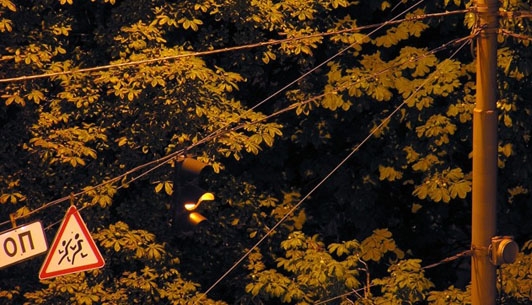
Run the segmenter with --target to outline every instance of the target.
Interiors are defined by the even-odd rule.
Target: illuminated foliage
[[[475,65],[473,36],[478,30],[474,9],[474,1],[430,1],[410,7],[415,1],[288,0],[114,1],[49,0],[39,1],[1,0],[0,5],[1,73],[0,86],[0,214],[17,216],[17,224],[36,218],[44,222],[50,241],[68,203],[79,205],[107,264],[102,269],[40,282],[35,280],[40,258],[0,270],[1,304],[225,304],[310,303],[339,296],[338,304],[467,304],[469,292],[457,272],[431,273],[423,267],[426,258],[444,257],[455,253],[457,248],[468,248],[471,182],[471,127],[475,98]],[[501,10],[498,57],[499,165],[499,231],[515,235],[521,243],[529,239],[531,154],[531,74],[530,21],[518,12],[531,10],[527,1],[500,1]],[[201,179],[216,195],[213,203],[200,206],[210,223],[188,232],[177,231],[170,221],[174,159],[160,159],[180,151],[210,164],[214,170]],[[503,267],[505,301],[530,302],[530,245],[528,241],[515,264]],[[271,234],[247,259],[205,297],[202,293],[266,234]],[[355,153],[309,197],[305,195],[355,148]]]

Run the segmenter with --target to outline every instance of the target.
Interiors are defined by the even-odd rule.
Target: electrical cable
[[[471,256],[472,254],[472,250],[465,250],[461,252],[452,256],[445,258],[436,263],[429,265],[421,267],[420,270],[424,270],[436,267],[445,264],[463,257]],[[358,296],[358,292],[373,287],[378,286],[380,285],[372,284],[371,285],[354,290],[350,292],[335,296],[325,300],[323,300],[313,303],[313,305],[318,305],[325,304],[332,301],[349,296],[353,294],[357,294]]]
[[[499,33],[500,33],[507,36],[522,40],[528,41],[532,41],[532,36],[525,35],[516,33],[515,32],[504,29],[499,29]]]
[[[5,82],[26,80],[78,73],[86,72],[90,72],[118,67],[137,65],[191,56],[199,56],[264,46],[271,44],[280,44],[288,41],[306,39],[314,37],[331,35],[374,28],[374,30],[365,36],[368,37],[385,26],[408,21],[420,20],[433,17],[437,17],[467,12],[469,10],[462,10],[450,12],[418,15],[402,19],[397,19],[416,6],[420,4],[424,0],[420,0],[403,12],[392,19],[381,23],[344,30],[306,36],[253,44],[202,52],[198,52],[145,60],[109,65],[101,66],[90,68],[29,76],[24,76],[13,78],[0,79],[0,83]],[[313,72],[342,54],[360,42],[358,40],[353,43],[336,54],[272,94],[251,108],[247,110],[244,114],[254,110]],[[155,163],[166,163],[165,161],[173,158],[177,155],[183,153],[180,151],[171,154],[162,158],[139,166],[127,172],[104,183],[100,184],[88,190],[92,190],[107,184],[111,183]],[[70,200],[70,195],[50,202],[22,216],[26,217],[50,206]],[[209,141],[223,133],[225,129],[230,125],[217,130],[196,143],[189,149]],[[89,191],[74,193],[75,197],[82,195]],[[292,106],[288,106],[285,111],[291,110]],[[1,226],[9,222],[0,223]]]
[[[252,251],[259,246],[262,241],[272,233],[292,213],[315,191],[331,176],[356,152],[388,121],[404,106],[406,102],[416,94],[426,83],[425,82],[415,91],[376,127],[370,133],[361,143],[357,145],[345,159],[341,162],[285,215],[254,247],[248,251],[246,255],[239,260],[238,263],[242,262]],[[152,164],[156,164],[156,166],[148,170],[142,174],[131,179],[128,183],[133,182],[162,166],[170,159],[186,150],[181,150],[168,156],[139,166],[111,180],[116,181]],[[470,255],[471,250],[468,250],[442,260],[437,263],[423,267],[422,269],[429,269],[465,256]],[[34,213],[53,205],[70,199],[72,195],[48,203],[32,211]],[[281,111],[272,114],[261,120],[265,120],[284,112],[290,111],[302,103],[300,102],[289,106]],[[532,38],[527,36],[523,36],[506,30],[502,30],[503,34],[516,37],[520,39],[526,39],[531,40]],[[309,74],[304,75],[280,90],[283,91],[290,86]],[[310,102],[324,96],[320,95],[304,102]],[[108,181],[91,188],[94,189],[111,182]],[[330,299],[325,301],[321,301],[314,304],[323,304],[335,299]],[[77,197],[87,191],[72,194]],[[255,106],[251,110],[259,106],[268,100],[265,100]],[[241,129],[245,125],[251,124],[249,122],[239,125]],[[205,295],[214,288],[214,285],[203,294]],[[338,56],[351,46],[334,55]],[[341,297],[352,294],[353,292],[340,296]],[[470,39],[469,36],[460,40]],[[227,274],[234,269],[234,267],[227,272]],[[235,127],[230,130],[240,129]],[[222,278],[214,284],[216,284],[224,278]],[[0,223],[1,226],[6,223]],[[318,68],[324,64],[323,62]]]
[[[183,151],[191,149],[203,143],[213,140],[215,136],[219,135],[219,132],[215,132],[185,149],[180,150],[161,158],[138,166],[121,175],[80,192],[69,195],[47,203],[15,219],[24,218],[52,206],[69,200],[72,196],[77,197],[103,186],[120,180],[146,167],[156,164],[156,168],[166,164],[170,160],[178,155],[183,153]],[[235,131],[246,126],[257,123],[293,109],[299,106],[313,101],[325,96],[327,94],[322,94],[322,95],[309,99],[305,101],[296,103],[285,108],[260,120],[252,122],[247,122],[234,127],[229,131]],[[455,44],[463,40],[470,39],[470,37],[458,39],[447,43],[419,57],[411,59],[410,61],[416,61],[436,52],[447,48],[450,44]],[[400,63],[367,77],[368,78],[374,77],[391,69],[402,64]],[[128,184],[148,173],[145,173],[140,176],[132,179]],[[0,226],[10,223],[9,221],[4,221]],[[265,100],[257,104],[259,105],[265,103]],[[343,88],[337,88],[335,91],[341,90]],[[123,186],[119,186],[120,189]]]
[[[236,131],[249,125],[255,124],[259,122],[268,120],[283,113],[290,111],[299,107],[303,105],[308,104],[315,101],[325,97],[328,95],[334,94],[338,91],[348,88],[351,84],[347,84],[340,87],[334,88],[333,92],[322,93],[322,94],[315,96],[303,101],[295,103],[277,111],[260,119],[250,122],[243,123],[232,128],[227,131]],[[473,32],[471,35],[461,38],[456,39],[448,42],[421,55],[409,59],[408,62],[416,62],[440,51],[444,50],[448,48],[452,45],[456,45],[462,43],[467,43],[473,39],[479,34]],[[407,62],[399,62],[389,67],[362,78],[358,80],[367,80],[373,78],[390,71],[401,66]]]
[[[355,289],[350,292],[335,296],[325,300],[318,301],[313,303],[313,305],[318,305],[325,304],[329,302],[337,300],[342,298],[347,297],[353,294],[358,294],[358,292],[363,291],[366,289],[376,286],[375,284],[372,284],[368,287],[364,287],[356,289]]]
[[[58,72],[46,73],[6,78],[0,78],[0,83],[5,83],[25,81],[60,76],[75,74],[88,73],[117,68],[134,66],[179,59],[190,57],[197,57],[241,50],[250,49],[272,45],[282,44],[288,42],[335,35],[377,28],[379,29],[385,26],[397,24],[408,21],[417,21],[429,18],[433,18],[466,13],[472,11],[469,9],[463,10],[449,11],[441,13],[422,14],[416,16],[412,16],[402,19],[391,20],[376,24],[361,26],[354,28],[314,34],[297,37],[293,37],[282,39],[237,46],[206,51],[188,52],[188,51],[181,54],[141,60],[118,63]],[[1,60],[2,62],[14,56],[4,56]]]
[[[266,233],[262,238],[258,241],[217,280],[199,297],[198,301],[208,294],[215,287],[226,277],[257,248],[261,245],[264,240],[268,237],[292,214],[302,205],[304,201],[308,198],[335,173],[365,144],[375,135],[375,133],[384,127],[398,111],[412,99],[431,79],[427,78],[398,106],[375,127],[370,132],[359,144],[355,146],[347,156],[343,159],[300,200],[270,229]],[[450,58],[452,58],[465,46],[470,42],[466,41],[454,52]]]
[[[272,44],[280,44],[288,41],[306,39],[314,37],[331,35],[374,28],[375,29],[364,37],[368,37],[385,26],[406,21],[420,20],[431,17],[438,17],[446,15],[463,13],[469,10],[463,10],[443,13],[425,14],[398,20],[398,18],[424,1],[420,0],[403,12],[392,19],[381,23],[367,26],[363,26],[352,29],[330,32],[322,34],[309,35],[299,38],[287,38],[287,39],[265,42],[215,50],[157,58],[96,67],[30,76],[24,76],[13,78],[0,79],[0,83],[4,82],[19,81],[85,72],[90,72],[108,69],[118,67],[130,66],[181,58],[191,56],[199,56],[264,46]],[[331,57],[269,96],[251,108],[247,110],[244,114],[254,110],[296,83],[361,42],[357,40]],[[112,181],[119,180],[128,175],[136,171],[155,163],[164,163],[182,152],[177,152],[157,160],[139,166],[111,180]],[[70,199],[69,195],[41,206],[25,215],[26,217],[48,207],[49,206],[64,202]],[[193,147],[211,140],[220,134],[224,132],[225,128],[223,127],[207,136],[202,140],[197,142]],[[87,191],[74,194],[75,197],[85,194]],[[96,186],[92,189],[94,189],[111,182],[107,182]],[[289,106],[287,111],[293,109]],[[0,223],[0,226],[4,225],[6,223]]]
[[[532,18],[532,10],[524,11],[525,10],[522,10],[518,11],[501,11],[500,14],[501,15],[505,17],[512,18]]]
[[[150,169],[138,176],[134,177],[117,188],[118,189],[122,188],[124,184],[129,184],[137,180],[146,175],[150,172],[166,164],[174,158],[204,143],[214,140],[216,137],[221,135],[220,131],[233,132],[250,125],[258,123],[272,118],[286,112],[324,97],[328,94],[333,94],[329,92],[308,99],[304,101],[298,102],[288,106],[261,119],[256,120],[252,122],[247,122],[237,125],[230,129],[221,129],[212,133],[204,138],[184,149],[179,150],[161,158],[145,163],[125,172],[125,173],[94,186],[47,203],[21,216],[14,218],[17,219],[26,218],[33,214],[37,213],[50,207],[70,200],[72,197],[78,197],[104,186],[118,181],[124,179],[128,176],[149,166],[155,165],[155,167]],[[471,35],[453,40],[416,57],[410,58],[408,62],[415,62],[425,58],[430,55],[446,49],[453,45],[468,41],[474,38],[476,34],[472,33]],[[391,66],[367,76],[363,79],[369,79],[374,78],[393,69],[405,64],[405,61]],[[344,88],[340,87],[335,88],[334,92],[344,89],[349,85],[345,85]],[[10,221],[5,221],[0,224],[2,226],[10,223]],[[47,227],[47,229],[57,224],[57,222]],[[85,207],[80,208],[84,209]]]
[[[453,261],[462,257],[464,257],[471,256],[473,251],[470,248],[469,250],[465,250],[461,252],[450,257],[448,257],[437,262],[423,267],[420,269],[424,270],[433,268],[449,262]]]
[[[425,83],[423,83],[414,93],[400,105],[375,128],[371,132],[360,144],[356,146],[350,154],[336,167],[314,188],[288,213],[256,244],[250,251],[254,249],[267,237],[294,211],[318,188],[333,174],[364,144],[373,136],[375,132],[381,128],[386,122],[390,120],[393,115],[412,97],[416,94]],[[112,181],[116,181],[116,180],[126,176],[139,168],[143,168],[151,164],[161,162],[155,167],[130,181],[136,180],[159,167],[164,165],[165,161],[174,156],[172,153],[171,155],[149,163],[141,165],[133,170],[128,171],[127,173],[112,180]],[[32,211],[32,212],[36,212],[46,208],[59,202],[65,201],[73,197],[72,195],[49,203],[42,206]],[[290,105],[285,112],[294,108],[294,105]],[[214,285],[203,294],[206,295],[214,286]],[[84,192],[81,192],[73,195],[78,196]],[[106,183],[103,183],[93,188],[96,188]],[[238,262],[240,263],[247,255]],[[226,273],[230,273],[231,269]]]

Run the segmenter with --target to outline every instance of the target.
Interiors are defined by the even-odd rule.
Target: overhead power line
[[[279,221],[250,251],[259,246],[262,241],[270,235],[280,224],[286,220],[291,213],[298,209],[301,204],[331,176],[381,128],[387,122],[426,84],[427,80],[409,97],[404,101],[375,128],[369,134],[361,143],[357,145],[345,159],[340,163],[314,188]],[[113,183],[135,172],[155,164],[155,166],[130,181],[134,181],[165,164],[171,159],[178,155],[183,153],[184,149],[162,158],[139,166],[116,178],[96,186],[91,189],[95,189],[107,183]],[[115,67],[119,67],[128,65],[141,64],[178,58],[177,56],[172,58],[162,58],[145,61],[125,63],[121,64],[104,66],[86,69],[82,69],[74,71],[67,71],[64,73],[90,72]],[[83,191],[48,203],[32,211],[34,213],[47,208],[58,203],[69,200],[73,196],[79,196],[87,192]],[[206,295],[220,281],[230,272],[235,268],[230,270],[203,294]],[[53,75],[37,75],[32,79],[37,78],[49,77]],[[19,81],[31,79],[31,76],[26,78],[24,77],[12,81]],[[295,105],[290,105],[284,112],[295,108]],[[393,21],[382,23],[382,26],[389,25]],[[249,253],[240,259],[238,263],[244,260]],[[228,49],[220,49],[219,52],[224,52]],[[193,147],[206,141],[201,142],[191,146]],[[0,81],[5,83],[8,79]],[[189,55],[193,57],[198,55]],[[206,138],[215,138],[209,136]],[[268,118],[273,117],[271,114]],[[2,222],[0,225],[6,224]],[[214,52],[209,50],[209,53]],[[257,46],[263,46],[259,44]],[[244,124],[238,125],[243,126]],[[418,2],[419,4],[422,0]]]
[[[179,150],[159,159],[140,165],[128,171],[123,174],[86,189],[52,201],[45,204],[21,216],[14,218],[14,220],[25,218],[48,208],[81,196],[95,190],[108,184],[112,184],[119,181],[122,181],[128,177],[151,166],[153,166],[139,175],[134,177],[124,184],[129,184],[143,177],[149,173],[165,165],[176,157],[202,144],[213,140],[226,132],[236,131],[249,125],[258,123],[294,109],[300,106],[317,100],[326,96],[327,93],[310,98],[304,101],[295,103],[284,108],[274,113],[269,115],[262,119],[251,122],[246,122],[229,129],[222,128],[214,132],[197,142],[184,149]],[[472,36],[466,37],[454,40],[428,52],[423,55],[413,59],[413,61],[419,60],[426,56],[447,48],[450,46],[472,38]],[[402,64],[399,64],[394,66],[367,76],[368,79],[372,78]],[[10,223],[10,221],[5,221],[0,224],[2,226]],[[266,101],[266,99],[255,106],[254,108]],[[342,88],[336,88],[336,91],[344,89]],[[121,184],[118,189],[123,188]],[[382,23],[383,26],[388,23]],[[393,22],[393,20],[388,22]]]
[[[375,127],[370,132],[359,144],[355,146],[353,150],[335,167],[313,188],[297,203],[269,230],[264,235],[258,242],[254,245],[239,259],[216,281],[202,294],[205,296],[225,278],[257,248],[261,245],[264,240],[268,237],[292,214],[301,206],[306,199],[307,199],[319,188],[341,167],[367,142],[390,121],[392,117],[430,81],[430,79],[427,79],[419,85],[413,93],[398,106]],[[449,58],[452,58],[466,45],[471,41],[468,40],[461,45]],[[198,301],[202,299],[201,296]]]
[[[254,245],[239,259],[216,281],[209,287],[197,301],[198,302],[211,291],[255,250],[261,245],[263,241],[267,238],[291,215],[318,189],[335,173],[367,142],[390,121],[392,117],[418,93],[431,79],[426,79],[423,83],[418,86],[414,92],[399,105],[374,128],[369,133],[359,144],[355,146],[347,156],[343,159],[321,180],[297,203],[272,227],[266,232],[262,238],[258,240],[256,244]],[[470,41],[468,40],[463,43],[449,58],[453,58],[461,49],[467,45]]]
[[[265,116],[264,118],[253,121],[240,124],[227,130],[223,129],[225,131],[236,131],[245,127],[246,126],[268,120],[281,114],[295,109],[299,107],[319,100],[329,95],[336,94],[336,92],[346,89],[351,85],[349,84],[342,85],[344,86],[334,88],[331,92],[326,92],[303,101],[294,103],[269,115]],[[479,34],[475,32],[471,34],[471,35],[453,40],[446,43],[421,55],[412,58],[407,62],[416,62],[440,51],[447,49],[451,46],[468,43]],[[361,81],[367,81],[376,78],[380,75],[400,67],[406,64],[406,62],[400,62],[387,68],[376,72],[360,79],[357,80]],[[210,141],[207,136],[204,141]],[[216,138],[216,135],[212,136]]]
[[[532,18],[532,10],[524,11],[526,10],[521,10],[519,11],[501,11],[499,14],[502,16],[510,18]]]
[[[193,144],[183,149],[181,149],[161,158],[142,164],[118,176],[86,189],[52,201],[45,204],[37,208],[22,216],[16,217],[15,220],[25,218],[51,207],[81,196],[106,185],[121,181],[138,172],[143,171],[142,173],[124,182],[124,184],[128,185],[170,162],[174,158],[203,144],[214,140],[214,139],[227,133],[237,131],[247,126],[265,121],[309,103],[314,102],[336,92],[347,88],[349,85],[335,88],[332,92],[324,93],[310,98],[306,100],[294,103],[269,115],[251,122],[244,122],[232,127],[221,128]],[[472,33],[471,35],[450,41],[409,60],[409,62],[415,62],[423,59],[430,55],[447,49],[453,46],[462,44],[472,40],[478,33]],[[401,62],[376,72],[365,77],[359,80],[368,80],[377,78],[381,74],[388,72],[407,63],[405,62]],[[0,224],[2,226],[10,223],[10,221],[5,221]],[[117,189],[123,188],[121,184]],[[55,223],[47,227],[48,228],[55,225]],[[80,210],[85,209],[83,206]]]
[[[532,41],[532,36],[525,35],[516,33],[505,29],[499,29],[499,32],[504,35],[518,39],[528,41]]]
[[[348,46],[342,49],[336,53],[332,56],[328,58],[305,73],[291,82],[287,84],[275,92],[271,94],[260,102],[255,105],[245,112],[247,113],[256,109],[262,105],[290,87],[319,69],[334,59],[338,57],[360,43],[358,39]],[[391,23],[395,22],[397,18],[405,14],[410,10],[420,4],[424,0],[420,0],[409,8],[409,9],[390,20],[379,24],[375,29],[364,36],[369,38],[372,34],[379,30],[383,27]],[[226,128],[220,128],[219,130],[212,133],[211,136],[216,136],[217,133],[222,132]]]
[[[347,29],[298,37],[293,37],[284,39],[219,49],[200,52],[192,52],[171,56],[107,65],[81,69],[12,78],[0,79],[0,83],[32,80],[35,79],[80,73],[87,73],[116,68],[146,64],[194,56],[204,56],[218,53],[234,51],[284,43],[292,41],[328,36],[351,32],[373,29],[366,37],[368,37],[383,27],[407,21],[412,21],[463,13],[468,12],[468,10],[460,10],[458,11],[417,15],[402,19],[397,18],[407,12],[406,11],[392,19],[381,23],[357,27],[358,28]],[[162,158],[139,166],[119,176],[83,191],[49,202],[38,208],[19,218],[27,217],[31,215],[47,208],[70,200],[72,196],[77,197],[85,194],[95,189],[121,180],[137,171],[141,170],[153,164],[158,164],[155,168],[162,166],[170,160],[183,152],[201,144],[210,141],[221,134],[225,133],[227,128],[220,128],[195,144],[183,150],[178,151]],[[265,103],[291,86],[359,43],[359,41],[356,41],[337,53],[279,90],[269,96],[245,112],[252,111]],[[281,110],[274,114],[267,116],[264,120],[291,110],[305,103],[309,103],[324,96],[322,95],[310,99],[304,102],[296,103]],[[232,128],[231,131],[235,131],[249,124],[255,124],[259,122],[252,122],[239,125]],[[409,10],[424,1],[420,0],[409,8]],[[9,222],[0,223],[0,226]],[[127,183],[140,178],[138,177]],[[147,175],[147,172],[141,175]]]
[[[441,13],[423,14],[402,19],[386,21],[381,23],[334,31],[323,33],[319,33],[297,37],[289,37],[284,39],[272,40],[244,45],[217,49],[213,50],[191,52],[185,51],[181,54],[134,61],[111,64],[92,67],[75,69],[64,71],[20,76],[0,79],[0,83],[9,83],[33,80],[75,74],[79,74],[90,73],[105,70],[142,65],[186,58],[191,57],[199,57],[228,52],[233,52],[241,50],[251,49],[273,45],[277,45],[289,42],[336,35],[353,32],[357,32],[372,29],[379,29],[385,26],[393,25],[408,21],[417,21],[429,18],[434,18],[470,12],[472,10],[458,10]],[[3,56],[2,61],[8,60],[9,56]],[[287,35],[285,32],[280,35]]]
[[[350,296],[354,294],[357,295],[357,298],[360,298],[359,293],[360,292],[379,285],[374,284],[370,284],[369,287],[367,286],[345,293],[323,300],[313,303],[313,305],[317,305],[326,304],[333,301]],[[421,267],[420,270],[424,270],[434,268],[441,265],[451,262],[460,258],[471,256],[471,250],[465,250],[461,252],[449,257],[443,259],[436,263]]]

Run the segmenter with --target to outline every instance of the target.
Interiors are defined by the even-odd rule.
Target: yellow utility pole
[[[481,31],[477,45],[477,82],[476,101],[473,119],[473,152],[472,183],[472,223],[471,296],[472,305],[495,305],[497,296],[496,287],[496,268],[491,259],[491,249],[492,239],[496,234],[497,186],[497,161],[498,157],[497,122],[497,111],[496,107],[497,95],[497,55],[498,5],[498,0],[477,0],[479,24]]]

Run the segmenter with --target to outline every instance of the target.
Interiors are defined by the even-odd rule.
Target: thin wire
[[[200,300],[210,292],[215,287],[245,259],[250,255],[252,251],[258,247],[273,231],[285,221],[291,213],[292,213],[316,190],[350,158],[358,149],[362,145],[373,135],[376,129],[373,130],[365,140],[360,143],[349,155],[328,174],[305,196],[287,213],[250,249],[238,260],[216,281],[201,295],[196,302]],[[319,65],[317,66],[319,67],[347,51],[350,48],[358,44],[358,39],[356,42],[343,49],[327,60]],[[420,0],[410,7],[390,20],[395,20],[424,1],[425,0]],[[283,87],[283,90],[297,81],[297,80]],[[268,98],[254,106],[257,107],[270,98]],[[382,27],[379,27],[367,35],[370,35]],[[308,75],[308,72],[301,76],[298,80],[307,75]],[[398,109],[391,114],[391,115],[395,114]],[[382,122],[378,127],[382,126],[384,122]],[[310,72],[314,71],[316,69],[312,69]],[[384,21],[383,26],[387,23]],[[274,95],[278,93],[278,90]]]
[[[462,10],[450,12],[418,15],[409,17],[404,19],[397,19],[402,15],[416,6],[420,4],[424,0],[420,0],[403,12],[392,19],[382,23],[358,27],[353,29],[348,29],[325,33],[265,42],[215,50],[183,54],[178,55],[123,63],[96,67],[30,76],[23,76],[15,78],[0,79],[0,83],[14,81],[19,81],[85,72],[91,72],[118,67],[137,65],[186,57],[206,55],[276,44],[292,41],[343,33],[374,28],[375,29],[365,36],[368,37],[385,26],[408,21],[423,20],[423,19],[464,13],[469,10]],[[140,165],[129,171],[108,181],[99,184],[82,192],[75,193],[74,196],[81,196],[88,192],[121,179],[137,171],[154,164],[166,164],[169,160],[182,153],[182,151],[178,151],[156,160]],[[359,43],[358,40],[350,45],[290,83],[246,111],[241,116],[259,107],[291,86]],[[52,201],[21,216],[15,219],[27,217],[49,207],[70,200],[70,195],[65,197]],[[187,148],[191,149],[204,143],[212,140],[223,133],[230,124],[230,123],[214,132]],[[251,123],[246,123],[232,128],[233,131],[249,125]],[[290,106],[279,112],[280,113],[288,111],[300,104]],[[10,222],[9,221],[0,223],[0,227]],[[308,102],[318,99],[313,98],[306,102]],[[271,115],[266,118],[273,117]]]
[[[58,72],[29,75],[0,79],[0,83],[17,82],[68,75],[94,72],[116,68],[133,66],[185,58],[190,57],[211,55],[220,53],[229,52],[273,45],[282,44],[288,42],[335,35],[347,33],[376,28],[379,29],[384,26],[396,24],[408,21],[417,21],[425,19],[466,13],[471,11],[470,8],[465,10],[459,10],[440,13],[422,14],[417,16],[413,16],[402,19],[386,21],[386,22],[330,32],[313,34],[297,37],[293,37],[282,39],[237,46],[206,51],[190,52],[176,55],[126,62],[78,69]],[[5,57],[1,60],[8,60],[8,57]]]
[[[397,2],[393,8],[392,7],[391,12],[395,11],[402,3],[402,1],[397,1]]]
[[[445,264],[463,257],[470,256],[471,256],[472,252],[472,250],[466,250],[459,253],[449,257],[443,259],[436,263],[429,265],[421,267],[420,270],[424,270],[436,267],[440,265]],[[371,285],[360,288],[356,290],[329,298],[330,299],[323,300],[313,303],[315,305],[325,304],[331,301],[332,301],[345,297],[350,296],[350,295],[378,285],[374,284],[371,284]]]
[[[430,269],[441,265],[455,260],[464,257],[473,255],[472,254],[472,250],[470,249],[468,250],[466,250],[447,258],[443,259],[438,262],[425,266],[421,268],[423,270]]]
[[[112,179],[103,182],[97,185],[88,188],[84,190],[49,202],[28,212],[21,216],[15,217],[15,220],[19,219],[26,218],[32,215],[48,208],[55,205],[68,201],[73,197],[75,198],[81,196],[97,189],[106,185],[111,184],[123,179],[128,176],[151,165],[156,164],[153,168],[147,170],[141,174],[124,183],[117,188],[117,190],[122,188],[131,183],[139,179],[158,168],[166,164],[173,158],[177,156],[182,154],[187,149],[182,149],[177,151],[162,158],[152,161],[146,163],[138,166]],[[0,227],[10,223],[10,221],[5,221],[0,223]],[[52,226],[56,224],[55,222]]]
[[[522,10],[520,11],[502,11],[499,13],[503,16],[511,18],[532,18],[532,10],[526,11],[522,11]]]
[[[414,91],[414,92],[398,106],[375,127],[370,132],[339,164],[335,167],[313,188],[296,204],[255,244],[239,259],[216,281],[198,298],[197,302],[209,293],[215,287],[245,259],[268,237],[293,213],[301,206],[304,201],[308,198],[322,185],[341,167],[367,142],[373,137],[375,133],[388,123],[394,115],[428,83],[431,79],[425,79]],[[466,45],[470,42],[466,41],[449,57],[452,58]]]
[[[353,290],[350,292],[335,296],[331,298],[324,300],[318,301],[312,304],[316,305],[325,304],[331,301],[332,301],[349,296],[353,294],[358,294],[358,292],[363,291],[368,288],[370,288],[376,286],[378,286],[374,284],[370,284],[372,285],[367,286],[357,289]]]
[[[346,84],[340,87],[336,87],[330,92],[326,92],[303,101],[295,103],[277,111],[269,115],[251,122],[242,123],[230,129],[229,131],[236,131],[245,127],[251,125],[264,121],[268,120],[283,113],[287,112],[325,97],[329,95],[335,94],[339,91],[349,87],[351,84]],[[468,43],[478,35],[476,33],[472,33],[471,35],[461,38],[456,39],[448,42],[440,46],[425,53],[415,57],[408,60],[408,62],[416,62],[425,58],[440,51],[447,49],[449,46],[454,45],[461,43]],[[389,67],[367,76],[358,80],[368,80],[390,71],[407,63],[405,62],[399,62]]]
[[[523,40],[532,41],[532,36],[525,35],[516,33],[505,29],[499,29],[499,32],[504,35],[519,39]]]
[[[272,118],[301,106],[312,102],[343,89],[350,85],[343,85],[345,86],[335,88],[334,92],[328,92],[288,106],[269,115],[251,122],[244,122],[228,130],[221,129],[191,145],[184,149],[179,150],[161,158],[154,160],[138,166],[116,177],[84,190],[55,200],[47,203],[21,216],[15,217],[15,220],[28,217],[50,207],[64,202],[70,200],[71,196],[77,197],[88,193],[106,185],[111,184],[123,179],[128,176],[147,167],[154,165],[154,168],[148,170],[117,187],[117,190],[122,188],[126,185],[132,183],[156,169],[163,166],[168,163],[177,156],[182,155],[184,151],[191,150],[197,146],[210,141],[220,135],[220,130],[225,132],[223,133],[233,132],[243,128]],[[476,34],[472,33],[471,35],[453,40],[446,43],[423,54],[409,60],[409,62],[415,62],[427,57],[430,55],[449,48],[449,46],[458,44],[473,39]],[[361,80],[373,78],[405,64],[405,62],[401,62],[374,73],[363,78]],[[0,223],[0,227],[10,223],[10,220]],[[60,222],[57,222],[46,228],[48,229]],[[85,207],[80,208],[84,209]]]
[[[424,1],[421,0],[410,7],[390,20],[379,24],[364,26],[353,29],[344,30],[320,34],[309,35],[304,37],[286,39],[252,44],[230,48],[185,54],[145,60],[96,67],[76,70],[30,76],[24,76],[16,78],[6,79],[0,79],[0,82],[17,81],[48,77],[71,74],[75,73],[90,72],[118,67],[129,66],[181,58],[191,56],[195,56],[206,55],[242,49],[258,47],[273,44],[279,44],[288,41],[306,39],[313,37],[324,36],[373,28],[375,29],[365,36],[368,37],[385,26],[406,21],[420,20],[431,17],[436,17],[467,12],[467,10],[414,16],[403,19],[397,19]],[[140,165],[129,171],[108,181],[99,184],[86,190],[73,194],[76,197],[83,195],[100,187],[117,181],[137,171],[154,164],[160,164],[155,167],[160,167],[176,156],[183,153],[181,151],[177,151],[162,158]],[[342,54],[359,43],[358,40],[347,47],[341,50],[333,56],[318,65],[298,78],[272,94],[242,114],[243,115],[259,107],[291,86]],[[70,200],[70,195],[65,197],[52,201],[21,216],[15,219],[27,217],[49,207]],[[186,149],[191,149],[204,143],[212,140],[223,133],[230,124],[230,123],[208,135],[201,140]],[[288,111],[303,104],[300,103],[289,106],[282,111],[278,111],[277,114]],[[232,128],[231,131],[234,131],[252,123],[244,123]],[[307,103],[318,99],[318,96],[307,101]],[[2,226],[10,222],[7,221],[0,224]],[[390,67],[380,73],[382,73],[394,67]],[[272,114],[264,119],[272,118]],[[442,49],[447,46],[443,45]]]
[[[341,55],[360,43],[360,39],[358,39],[348,46],[338,52],[302,75],[286,85],[266,98],[250,109],[253,110],[260,106],[293,85],[328,63]],[[419,0],[419,1],[407,9],[390,20],[382,23],[369,33],[363,37],[369,37],[373,34],[379,30],[405,14],[424,1],[425,0]]]
[[[117,191],[136,181],[170,162],[169,160],[165,160],[165,162],[162,162],[147,170],[141,174],[123,183],[116,188]],[[67,198],[70,199],[74,197],[80,196],[107,184],[111,184],[123,178],[123,177],[127,177],[127,173],[110,180],[103,183],[95,187],[92,187],[84,191],[77,194],[72,194]],[[61,222],[63,220],[59,220],[51,224],[44,229],[48,230]],[[88,207],[93,205],[85,205],[77,210],[81,211]],[[31,214],[37,212],[34,210],[22,217],[27,217]],[[54,202],[57,204],[66,201],[64,196],[60,202]],[[178,151],[182,154],[183,150]],[[0,225],[4,225],[2,222]],[[14,218],[17,219],[19,218]]]

